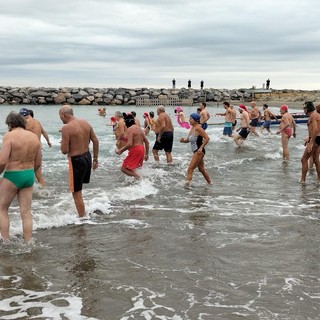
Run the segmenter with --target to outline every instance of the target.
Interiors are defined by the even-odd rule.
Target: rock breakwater
[[[270,93],[255,93],[254,96],[248,91],[251,89],[237,89],[233,90],[223,89],[212,89],[214,88],[200,90],[183,88],[179,89],[163,89],[141,88],[134,89],[122,88],[92,88],[88,87],[84,88],[65,87],[61,88],[29,87],[18,87],[2,86],[0,89],[0,104],[48,105],[53,104],[62,104],[67,103],[73,105],[136,105],[138,100],[145,99],[174,99],[178,100],[189,99],[194,103],[203,102],[238,101],[248,101],[252,99],[264,101],[274,101],[272,100],[291,102],[296,102],[309,100],[314,101],[320,101],[320,90],[309,91],[303,90],[274,90]]]

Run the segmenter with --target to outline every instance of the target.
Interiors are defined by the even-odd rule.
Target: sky
[[[193,88],[200,88],[200,80],[204,81],[204,88],[228,89],[249,88],[253,86],[261,88],[268,78],[272,89],[320,90],[320,24],[318,0],[114,0],[11,0],[1,1],[0,20],[0,86],[26,87],[77,87],[170,88],[175,78],[177,88],[187,87],[189,78]]]

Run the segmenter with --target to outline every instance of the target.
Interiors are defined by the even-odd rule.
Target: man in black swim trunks
[[[61,152],[68,155],[69,161],[69,179],[70,187],[79,217],[83,217],[86,215],[84,202],[82,196],[82,187],[83,183],[89,183],[90,181],[91,167],[94,170],[98,168],[98,162],[99,142],[95,134],[91,125],[85,120],[75,118],[73,114],[73,110],[70,105],[65,105],[60,109],[59,114],[60,118],[64,124],[61,130],[62,137],[61,144]],[[89,151],[89,146],[91,140],[93,143],[93,160]]]
[[[159,106],[157,110],[158,117],[155,123],[155,127],[156,139],[155,143],[153,147],[153,153],[155,161],[159,161],[158,151],[164,149],[166,156],[167,163],[170,164],[172,163],[172,154],[173,138],[173,134],[174,128],[170,117],[165,111],[164,106]]]
[[[309,101],[305,103],[304,110],[305,114],[309,117],[307,126],[308,126],[309,137],[305,141],[305,145],[306,147],[303,155],[301,159],[302,167],[302,172],[300,182],[305,183],[307,173],[308,169],[308,160],[312,155],[314,164],[316,168],[317,173],[318,181],[320,181],[320,165],[319,161],[320,147],[320,115],[315,109],[313,102]]]

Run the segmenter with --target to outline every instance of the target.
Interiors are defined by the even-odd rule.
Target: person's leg
[[[82,190],[75,192],[72,193],[72,194],[75,204],[79,217],[84,217],[86,215],[85,211],[85,207],[84,202],[82,196]]]
[[[168,165],[170,162],[171,164],[173,160],[172,159],[172,153],[170,152],[165,152],[166,158]]]
[[[319,158],[320,150],[320,146],[316,145],[316,148],[313,154],[313,161],[316,168],[317,173],[318,181],[320,181],[320,165]]]
[[[241,137],[239,134],[235,135],[234,140],[234,141],[238,146],[242,144],[244,140],[243,137]]]
[[[8,210],[11,203],[18,190],[14,184],[8,180],[4,178],[0,180],[0,231],[1,235],[4,240],[8,240],[10,237],[9,232],[9,228],[10,224],[8,214]]]
[[[23,188],[18,191],[17,194],[20,210],[21,220],[22,218],[23,237],[25,241],[27,241],[31,240],[32,236],[32,224],[33,226],[32,219],[31,209],[32,197],[33,187],[28,187],[30,188]]]
[[[41,186],[45,187],[45,183],[44,179],[42,175],[42,167],[41,165],[35,173],[35,177],[36,175],[37,180]]]
[[[154,149],[152,151],[154,158],[155,161],[159,162],[159,157],[158,150]]]
[[[194,170],[198,167],[200,162],[204,155],[202,154],[204,153],[199,153],[195,152],[190,162],[189,166],[187,170],[187,174],[186,179],[185,186],[189,186],[192,179]]]
[[[300,182],[304,183],[305,182],[308,169],[308,159],[310,158],[311,154],[311,153],[307,151],[307,148],[306,148],[301,159],[301,166],[302,164],[301,171],[301,177]]]
[[[282,140],[283,156],[283,160],[289,160],[289,151],[288,144],[289,138],[286,134],[282,134],[281,140]]]
[[[126,174],[126,175],[135,177],[136,179],[140,179],[141,177],[133,170],[127,169],[129,168],[121,167],[121,171]]]
[[[209,175],[204,166],[204,157],[203,157],[200,162],[198,166],[198,170],[201,172],[205,179],[208,183],[209,184],[211,184],[211,179]]]

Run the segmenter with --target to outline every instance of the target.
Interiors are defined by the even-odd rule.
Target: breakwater
[[[276,100],[290,102],[296,102],[309,100],[314,101],[320,101],[320,90],[309,91],[303,90],[275,90],[265,93],[255,93],[254,96],[249,91],[253,89],[236,89],[232,90],[226,89],[215,89],[211,88],[202,90],[181,88],[182,89],[164,89],[142,88],[131,89],[125,88],[92,88],[88,87],[84,88],[66,87],[61,88],[29,87],[20,87],[0,86],[0,104],[12,104],[37,105],[62,104],[67,103],[73,105],[136,105],[137,101],[157,99],[167,101],[170,99],[176,99],[176,101],[182,101],[188,98],[192,103],[205,102],[236,101],[248,101],[252,99],[258,100],[269,101]]]

